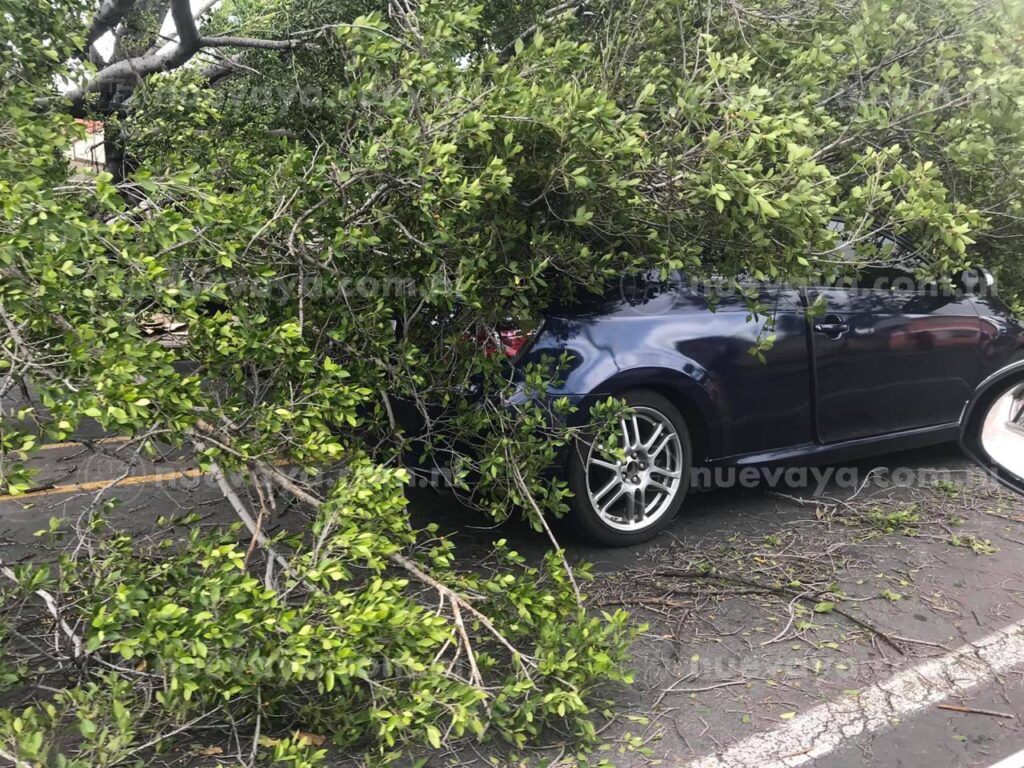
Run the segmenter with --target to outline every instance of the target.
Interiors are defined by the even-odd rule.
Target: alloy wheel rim
[[[632,409],[632,414],[621,419],[615,436],[624,458],[603,454],[595,441],[590,447],[586,463],[587,492],[591,506],[604,524],[618,531],[633,532],[648,528],[664,516],[682,487],[684,460],[682,446],[677,430],[666,416],[653,408],[637,406]]]

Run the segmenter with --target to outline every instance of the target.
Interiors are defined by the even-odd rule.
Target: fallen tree
[[[24,458],[43,440],[66,440],[86,418],[128,438],[138,455],[168,444],[180,449],[206,473],[240,522],[237,528],[207,532],[188,514],[154,532],[186,531],[187,545],[144,544],[107,527],[100,497],[75,528],[54,524],[67,549],[58,561],[4,566],[5,682],[21,700],[1,713],[0,748],[11,762],[106,766],[146,759],[207,729],[228,730],[240,763],[322,764],[326,748],[388,762],[406,749],[487,737],[521,746],[550,729],[578,741],[594,739],[595,687],[623,679],[630,629],[624,614],[598,615],[586,610],[584,569],[569,569],[557,548],[537,567],[499,546],[484,570],[458,568],[452,545],[435,531],[412,528],[402,493],[410,452],[451,468],[455,489],[495,516],[520,513],[549,535],[547,516],[563,512],[566,489],[543,472],[574,434],[549,417],[569,406],[544,396],[557,364],[512,382],[494,349],[503,322],[534,323],[551,303],[642,268],[780,280],[828,274],[841,268],[833,219],[846,220],[848,241],[869,245],[882,230],[907,234],[919,248],[905,258],[927,275],[948,275],[982,256],[1019,285],[1022,160],[1020,10],[948,0],[931,5],[628,2],[470,8],[443,2],[343,8],[303,2],[203,4],[104,1],[98,6],[40,1],[0,4],[4,149],[0,154],[0,394],[21,383],[37,397],[23,412],[4,412],[0,440],[0,489],[17,494],[33,486]],[[73,174],[64,157],[81,115],[105,120],[109,169],[98,175]],[[156,315],[186,324],[187,344],[164,348],[146,337]],[[287,534],[269,532],[277,509],[300,507],[309,524]],[[402,430],[401,407],[413,410],[425,427],[416,440]],[[115,37],[109,59],[98,50],[105,34]],[[512,391],[538,395],[506,405]],[[175,31],[160,36],[165,10]]]

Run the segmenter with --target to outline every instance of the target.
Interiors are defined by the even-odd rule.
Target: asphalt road
[[[606,690],[617,718],[603,733],[612,747],[609,758],[620,766],[821,766],[988,766],[1024,747],[1021,717],[1024,713],[1024,629],[1018,639],[1014,625],[1024,620],[1024,573],[1018,551],[1024,544],[1024,505],[978,476],[953,446],[885,457],[830,473],[831,485],[819,488],[824,476],[797,473],[752,487],[719,489],[693,495],[669,530],[650,545],[620,550],[599,549],[575,540],[566,525],[561,532],[571,560],[594,562],[598,577],[585,589],[595,608],[623,607],[649,626],[635,648],[636,685]],[[113,456],[99,456],[76,444],[48,447],[35,459],[40,493],[19,499],[0,498],[0,556],[7,562],[38,555],[36,532],[54,515],[73,521],[122,474],[111,523],[133,531],[148,531],[158,517],[198,508],[206,525],[233,520],[215,487],[171,453],[132,464],[114,442],[103,447]],[[545,551],[548,541],[516,522],[493,526],[443,493],[410,488],[410,505],[416,522],[437,522],[458,544],[467,562],[484,553],[491,539],[504,537],[531,559]],[[987,661],[959,677],[963,659],[950,653],[1007,628]],[[938,663],[944,672],[925,689],[892,688],[926,676]]]

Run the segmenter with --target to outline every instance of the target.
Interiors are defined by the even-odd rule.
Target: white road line
[[[795,768],[832,753],[850,739],[864,733],[871,733],[896,724],[902,719],[956,695],[963,694],[981,684],[994,680],[998,675],[1024,663],[1024,621],[993,632],[979,641],[968,644],[942,657],[931,659],[864,690],[856,697],[849,697],[814,707],[775,730],[750,736],[717,754],[703,757],[683,764],[687,768]],[[1007,763],[1016,767],[1022,763]]]
[[[1024,751],[1021,751],[1004,759],[993,765],[989,768],[1024,768]]]

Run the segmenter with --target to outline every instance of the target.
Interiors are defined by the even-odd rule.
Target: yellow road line
[[[38,450],[43,451],[82,446],[87,442],[90,442],[99,445],[116,444],[128,442],[134,438],[127,436],[114,436],[95,440],[83,441],[71,441],[55,443],[48,443],[38,446]]]
[[[116,482],[109,480],[96,481],[74,484],[60,485],[14,495],[0,495],[0,502],[11,501],[55,495],[100,490],[108,487],[112,488],[145,484],[167,482],[180,479],[201,477],[204,473],[201,469],[194,468],[186,470],[157,474],[130,476]]]

